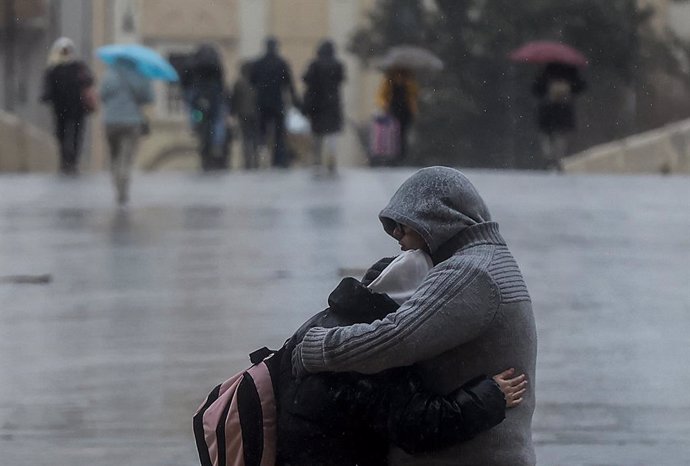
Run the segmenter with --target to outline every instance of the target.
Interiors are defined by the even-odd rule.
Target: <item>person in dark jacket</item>
[[[547,161],[548,167],[558,171],[562,171],[562,159],[567,153],[567,134],[573,131],[576,125],[574,98],[586,89],[586,83],[580,76],[577,68],[570,65],[558,63],[549,63],[534,80],[532,91],[539,99],[537,114],[539,130],[542,134],[542,150]]]
[[[324,163],[324,145],[327,150],[326,166],[329,174],[334,174],[336,169],[335,147],[336,143],[335,135],[342,130],[343,122],[340,88],[345,78],[345,69],[342,63],[335,57],[335,48],[333,42],[329,40],[325,40],[318,46],[316,59],[311,62],[303,77],[306,88],[302,104],[303,113],[309,118],[314,139],[313,160],[315,171],[319,172]]]
[[[312,375],[299,379],[292,377],[290,357],[292,350],[312,327],[335,327],[361,322],[371,322],[395,311],[400,303],[410,295],[431,267],[431,259],[421,250],[410,250],[395,258],[383,259],[372,267],[361,282],[353,278],[345,278],[329,296],[329,308],[310,319],[289,340],[281,365],[278,405],[278,464],[292,466],[322,464],[345,466],[385,465],[389,441],[410,453],[439,449],[459,441],[469,439],[501,422],[505,415],[505,408],[517,406],[525,389],[524,375],[510,380],[511,373],[507,371],[492,379],[484,376],[478,376],[444,397],[423,390],[420,378],[409,368],[392,369],[371,376],[353,373]]]
[[[231,109],[232,113],[237,119],[240,131],[245,169],[250,170],[259,168],[258,152],[259,134],[258,113],[256,91],[250,80],[252,67],[252,62],[245,62],[241,65],[239,75],[233,86],[231,101]]]
[[[297,106],[298,101],[293,83],[292,74],[290,66],[279,54],[279,44],[276,38],[270,37],[265,42],[266,49],[265,54],[253,64],[250,80],[257,92],[257,104],[259,112],[259,126],[262,139],[265,144],[271,135],[272,143],[272,166],[286,168],[289,164],[289,158],[285,138],[285,116],[284,93],[289,92],[293,104]]]
[[[88,109],[83,100],[84,92],[94,84],[93,76],[87,65],[76,57],[74,44],[70,39],[63,37],[54,42],[48,60],[48,66],[44,75],[44,85],[41,100],[52,105],[54,115],[55,133],[59,147],[60,161],[60,170],[62,174],[72,175],[78,172],[79,160],[86,114],[93,109]]]
[[[228,168],[229,147],[230,137],[226,121],[228,115],[227,96],[225,87],[223,66],[219,55],[215,47],[210,44],[202,44],[194,55],[193,64],[189,79],[189,98],[194,128],[198,138],[202,171],[220,170]]]

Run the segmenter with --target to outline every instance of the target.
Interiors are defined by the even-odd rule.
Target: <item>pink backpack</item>
[[[278,376],[279,366],[283,350],[274,351],[263,348],[251,354],[250,359],[253,365],[246,370],[237,374],[214,388],[195,414],[193,420],[194,434],[199,455],[202,466],[274,466],[276,461],[277,429],[276,387]]]
[[[387,114],[375,116],[371,124],[370,135],[370,145],[369,150],[371,159],[387,160],[391,160],[397,157],[400,151],[400,126],[398,120],[394,117]]]

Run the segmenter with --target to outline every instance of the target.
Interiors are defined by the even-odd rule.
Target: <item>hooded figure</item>
[[[227,103],[224,79],[224,71],[220,55],[214,46],[210,44],[202,44],[196,52],[194,56],[193,66],[190,75],[189,97],[192,113],[192,119],[199,144],[200,165],[203,171],[226,169],[228,165],[230,137],[226,123],[227,113]]]
[[[55,131],[60,153],[60,171],[64,174],[77,174],[85,120],[85,116],[89,111],[83,99],[83,92],[93,84],[94,80],[91,72],[85,63],[77,58],[73,41],[66,37],[62,37],[55,41],[51,48],[44,77],[44,83],[41,101],[51,104],[54,115]]]
[[[400,306],[398,311],[371,323],[331,329],[311,328],[293,353],[293,367],[298,374],[328,371],[371,373],[413,364],[426,387],[440,394],[447,394],[480,373],[494,373],[506,367],[514,367],[518,372],[527,374],[531,384],[522,405],[508,412],[503,423],[467,442],[427,454],[412,457],[397,448],[391,449],[391,464],[430,465],[434,464],[517,466],[534,465],[536,461],[531,438],[531,422],[535,404],[534,389],[537,338],[530,296],[519,268],[477,190],[461,172],[447,167],[430,167],[418,171],[403,183],[379,216],[386,232],[393,234],[399,224],[409,227],[422,237],[427,244],[434,266],[414,294]]]

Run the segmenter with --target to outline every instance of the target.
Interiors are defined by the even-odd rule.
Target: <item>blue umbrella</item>
[[[101,47],[97,49],[96,54],[101,60],[107,64],[112,64],[119,58],[123,58],[128,59],[135,63],[138,71],[143,75],[149,78],[175,82],[179,80],[178,74],[168,61],[163,58],[159,53],[150,48],[136,44],[114,44]]]

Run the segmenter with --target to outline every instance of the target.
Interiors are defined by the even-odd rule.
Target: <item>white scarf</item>
[[[421,250],[409,250],[403,252],[392,261],[368,287],[373,291],[386,294],[399,304],[401,304],[411,297],[433,266],[430,256]]]

